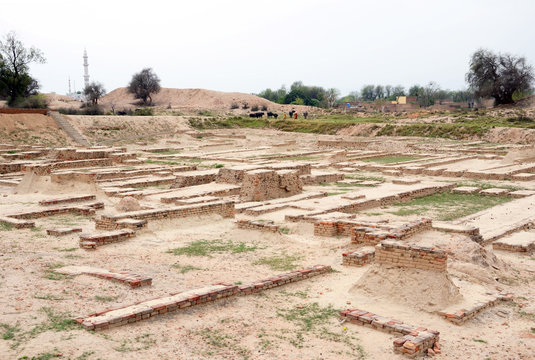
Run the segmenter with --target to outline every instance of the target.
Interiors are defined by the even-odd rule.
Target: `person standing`
[[[294,115],[294,119],[297,120],[298,116],[297,112],[295,112]]]

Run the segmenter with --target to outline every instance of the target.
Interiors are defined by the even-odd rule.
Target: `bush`
[[[103,115],[104,111],[97,105],[95,106],[81,106],[83,107],[79,109],[71,108],[59,108],[58,111],[59,113],[69,115]]]
[[[242,105],[242,109],[244,109],[244,110],[249,108],[249,106],[247,102],[244,102]]]
[[[259,106],[258,105],[254,105],[251,107],[251,111],[255,112],[259,110]]]
[[[239,107],[239,106],[238,104],[233,102],[231,105],[231,110],[236,109],[240,108]]]
[[[154,115],[154,111],[153,108],[145,107],[143,108],[136,108],[134,112],[134,115],[137,116],[152,116]]]
[[[261,110],[263,111],[267,111],[268,109],[269,108],[265,105],[262,105]]]
[[[47,108],[48,104],[48,101],[44,95],[40,94],[36,95],[31,95],[25,98],[17,98],[13,106],[13,107],[18,108],[32,108],[43,109]]]

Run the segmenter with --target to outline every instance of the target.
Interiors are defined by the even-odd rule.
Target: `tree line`
[[[267,88],[256,95],[276,103],[285,104],[306,105],[325,108],[329,108],[346,102],[359,101],[371,102],[381,100],[393,101],[399,96],[417,96],[419,105],[426,107],[432,105],[438,100],[450,99],[459,102],[473,101],[479,98],[495,98],[495,105],[508,104],[533,93],[534,70],[524,57],[492,52],[485,49],[478,49],[470,58],[468,71],[464,77],[469,86],[467,90],[444,90],[435,82],[430,82],[424,86],[414,85],[407,90],[402,85],[365,85],[358,91],[354,91],[341,97],[338,89],[304,85],[302,81],[294,81],[288,90],[284,85],[276,90]],[[8,32],[0,42],[0,99],[6,99],[9,106],[43,107],[38,94],[40,86],[37,80],[30,75],[29,66],[33,63],[44,64],[46,60],[42,51],[34,47],[27,47],[19,40],[14,32]],[[160,91],[160,79],[151,68],[145,68],[133,75],[128,85],[128,91],[144,105],[152,106],[152,96]],[[103,83],[93,82],[84,88],[83,93],[91,106],[98,106],[99,99],[106,94]]]

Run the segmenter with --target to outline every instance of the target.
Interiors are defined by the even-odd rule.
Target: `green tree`
[[[0,95],[8,98],[8,105],[14,105],[20,98],[35,94],[39,86],[36,80],[29,75],[29,65],[32,63],[45,63],[46,61],[41,51],[34,47],[27,48],[17,37],[16,32],[8,32],[0,43]]]
[[[128,91],[133,94],[136,99],[142,100],[143,104],[148,105],[152,105],[152,94],[156,94],[161,90],[159,77],[155,74],[151,68],[144,68],[141,72],[134,74],[128,86]]]
[[[533,67],[527,63],[525,57],[518,57],[508,54],[496,54],[488,50],[483,49],[479,49],[471,56],[469,67],[469,71],[466,75],[466,80],[474,92],[476,97],[494,97],[496,105],[513,103],[515,94],[519,92],[524,92],[530,89],[534,79],[534,74]]]
[[[100,98],[106,94],[106,90],[104,88],[103,84],[95,82],[92,82],[86,86],[83,91],[84,95],[88,98],[87,99],[91,101],[92,105],[97,105]]]
[[[365,85],[361,90],[360,92],[362,100],[372,102],[370,101],[374,101],[376,98],[375,86],[373,85]]]

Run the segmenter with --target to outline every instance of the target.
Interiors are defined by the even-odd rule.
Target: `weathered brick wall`
[[[424,218],[423,219],[410,222],[397,226],[393,227],[388,224],[377,224],[373,226],[366,225],[362,226],[354,226],[351,230],[351,243],[371,245],[377,245],[381,240],[390,239],[401,240],[409,237],[415,234],[432,228],[432,220]]]
[[[331,266],[315,265],[315,266],[277,275],[264,280],[256,281],[252,283],[242,285],[216,284],[202,288],[194,289],[184,292],[172,293],[166,296],[138,302],[134,304],[114,308],[91,314],[84,318],[82,317],[74,319],[88,330],[100,331],[147,319],[162,314],[179,310],[188,307],[206,303],[232,296],[242,296],[251,294],[290,283],[302,280],[325,273],[331,270]]]
[[[257,230],[271,232],[279,232],[279,226],[274,224],[273,221],[255,221],[243,220],[237,220],[236,224],[238,228],[252,230]]]
[[[338,173],[329,173],[331,174],[311,175],[307,175],[300,177],[303,181],[304,185],[316,185],[322,183],[334,183],[344,179],[345,178],[344,174]]]
[[[370,263],[374,260],[375,256],[375,249],[366,247],[367,248],[362,248],[352,252],[347,252],[342,254],[342,264],[350,266],[362,266]]]
[[[210,183],[215,181],[218,171],[216,170],[209,170],[205,171],[200,171],[197,173],[194,172],[190,173],[179,174],[175,175],[175,181],[172,183],[171,188],[178,188],[198,185]]]
[[[18,219],[34,219],[44,217],[52,216],[74,212],[79,213],[83,215],[95,215],[95,209],[102,209],[105,205],[101,202],[95,202],[76,206],[66,206],[54,208],[49,208],[41,210],[37,210],[26,212],[17,213],[9,215],[7,217]]]
[[[93,249],[99,246],[124,241],[131,237],[135,236],[136,232],[131,229],[122,229],[104,233],[90,234],[79,235],[79,243],[80,247],[88,249]]]
[[[480,301],[466,308],[460,309],[456,311],[439,311],[438,314],[442,316],[447,320],[452,322],[458,325],[460,325],[467,321],[486,309],[493,306],[502,301],[513,301],[513,296],[509,293],[501,292],[497,294],[491,295],[490,294],[490,298],[484,301]]]
[[[39,205],[47,206],[52,205],[62,204],[65,203],[78,202],[94,200],[96,199],[96,195],[82,195],[78,196],[72,196],[59,198],[44,200],[39,201]]]
[[[205,215],[214,213],[226,217],[234,217],[235,212],[234,201],[217,201],[219,202],[204,203],[185,206],[180,206],[164,209],[156,209],[128,212],[115,215],[102,215],[100,219],[96,220],[96,228],[104,230],[113,230],[117,228],[117,221],[125,218],[149,220],[160,220],[170,218],[180,218],[184,217]]]
[[[438,249],[406,244],[402,242],[393,240],[385,240],[376,246],[375,257],[375,262],[382,264],[398,266],[399,267],[445,272],[447,267],[447,253]]]
[[[22,167],[22,171],[32,171],[38,175],[47,175],[56,170],[64,169],[68,169],[88,167],[96,167],[113,166],[113,160],[109,158],[104,159],[95,159],[85,160],[65,161],[57,162],[46,164],[28,164]]]
[[[344,148],[361,149],[366,149],[370,142],[366,141],[354,141],[332,140],[320,140],[317,142],[317,146],[322,147],[329,147]]]
[[[14,172],[18,172],[22,171],[23,167],[29,164],[26,162],[15,162],[13,163],[0,163],[0,174],[5,174]]]
[[[297,171],[285,170],[280,171],[266,170],[256,170],[245,173],[243,184],[240,194],[240,198],[245,201],[262,201],[277,198],[293,196],[302,192],[303,183],[302,182]]]

